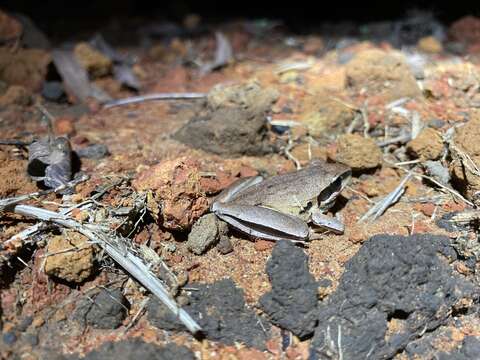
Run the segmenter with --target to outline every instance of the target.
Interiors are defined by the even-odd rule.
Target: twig
[[[372,207],[360,218],[359,222],[362,222],[371,217],[372,217],[372,220],[375,220],[383,214],[392,204],[396,203],[404,192],[406,183],[410,180],[413,175],[410,171],[394,190],[380,201]]]
[[[367,111],[368,101],[365,101],[365,102],[364,106],[360,109],[363,120],[364,126],[364,137],[367,138],[369,137],[368,133],[370,130],[370,124],[368,120],[368,113]]]
[[[105,103],[104,108],[109,108],[131,104],[157,100],[181,100],[198,99],[202,99],[206,97],[206,93],[154,93],[150,94],[125,98],[124,99],[112,100]]]
[[[417,177],[422,178],[428,180],[432,182],[436,185],[450,193],[470,206],[474,207],[475,205],[471,202],[465,198],[459,193],[453,189],[443,184],[436,180],[432,177],[414,172],[412,174]],[[406,172],[410,172],[409,170],[402,168],[402,167],[388,161],[388,160],[384,159],[384,161],[388,163],[392,166]]]
[[[124,334],[128,332],[128,330],[134,326],[137,320],[142,314],[145,310],[145,308],[149,300],[148,296],[147,298],[143,299],[140,305],[140,307],[139,309],[128,324],[126,326],[124,330]]]
[[[0,145],[11,145],[16,146],[25,147],[31,144],[33,142],[31,141],[24,141],[12,139],[0,139]]]
[[[84,209],[87,205],[104,195],[108,191],[121,183],[124,179],[122,178],[121,180],[107,186],[99,192],[95,194],[85,201],[74,205],[59,212],[64,215],[68,214],[75,209],[80,208]],[[13,236],[2,244],[4,246],[9,243],[13,241],[19,240],[23,241],[34,234],[43,229],[47,225],[41,222],[30,227]]]
[[[284,152],[286,156],[289,160],[293,161],[295,165],[297,170],[299,170],[301,169],[301,165],[298,159],[293,156],[290,152],[290,151],[293,147],[293,142],[290,136],[289,135],[288,143],[284,150]]]
[[[109,236],[90,224],[83,225],[79,223],[72,218],[60,213],[28,205],[15,205],[12,210],[15,213],[60,225],[67,228],[74,229],[102,247],[116,262],[156,296],[172,311],[187,328],[191,332],[194,334],[202,330],[197,323],[186,311],[178,307],[175,301],[169,294],[167,290],[157,277],[153,275],[147,265],[138,257],[133,252],[126,244],[126,240],[116,236]]]
[[[12,198],[0,199],[0,213],[7,210],[7,208],[17,204],[21,202],[42,196],[52,193],[56,193],[66,189],[67,188],[72,188],[80,183],[85,181],[89,179],[89,175],[82,175],[79,179],[75,179],[54,189],[44,190],[24,195],[17,196]]]
[[[387,139],[377,142],[377,145],[380,147],[389,146],[387,145],[396,144],[403,144],[409,142],[411,139],[411,135],[409,134],[402,134],[398,136],[393,138]]]

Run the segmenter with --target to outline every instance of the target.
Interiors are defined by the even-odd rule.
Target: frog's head
[[[336,199],[345,187],[350,182],[351,174],[351,169],[344,165],[336,163],[326,164],[326,170],[330,177],[330,181],[326,187],[322,190],[318,196],[318,207],[322,210],[326,210],[330,208],[334,203]]]

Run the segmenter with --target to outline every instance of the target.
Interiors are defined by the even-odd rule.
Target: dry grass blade
[[[121,99],[109,101],[104,105],[104,108],[109,108],[131,104],[144,102],[148,101],[163,100],[181,100],[198,99],[202,99],[206,97],[206,93],[154,93],[145,95],[137,96]]]
[[[84,175],[79,178],[71,181],[67,183],[61,185],[54,189],[44,190],[24,195],[22,195],[10,198],[0,199],[0,213],[3,211],[8,211],[8,208],[13,206],[21,202],[32,199],[52,193],[57,193],[66,189],[75,187],[76,185],[89,179],[89,175]]]
[[[394,190],[371,208],[360,218],[359,222],[361,222],[371,218],[372,221],[377,219],[379,217],[392,205],[398,201],[405,191],[405,187],[406,183],[410,180],[413,175],[412,173],[408,173]]]
[[[447,221],[452,222],[459,224],[469,224],[480,219],[480,211],[475,209],[470,209],[453,215],[453,216]]]
[[[82,234],[101,247],[123,268],[163,302],[179,319],[192,334],[198,333],[201,329],[197,322],[184,310],[179,307],[170,295],[168,291],[155,275],[153,275],[148,266],[132,250],[125,239],[105,233],[95,225],[89,224],[81,224],[69,216],[56,212],[28,205],[16,205],[10,210],[14,213],[52,223],[75,230]]]

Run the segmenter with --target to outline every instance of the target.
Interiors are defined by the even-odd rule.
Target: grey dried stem
[[[83,175],[77,179],[73,180],[54,189],[50,189],[36,192],[24,195],[22,195],[10,198],[0,199],[0,213],[4,211],[8,211],[8,208],[20,203],[21,202],[36,198],[42,196],[52,193],[57,193],[64,190],[68,188],[73,188],[80,183],[85,181],[89,179],[89,175]]]
[[[120,106],[131,104],[144,102],[148,101],[163,100],[181,100],[202,99],[206,97],[206,93],[193,93],[154,93],[145,95],[130,97],[122,99],[114,100],[106,102],[104,106],[105,109]]]
[[[394,204],[398,201],[405,191],[405,187],[406,183],[410,180],[413,174],[409,172],[402,180],[393,191],[372,207],[360,218],[359,222],[365,221],[370,218],[374,220],[381,216],[390,206]]]

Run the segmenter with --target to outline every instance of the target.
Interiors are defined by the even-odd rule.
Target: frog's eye
[[[320,193],[317,199],[320,206],[327,206],[331,205],[339,193],[342,189],[342,179],[343,178],[339,177]]]

